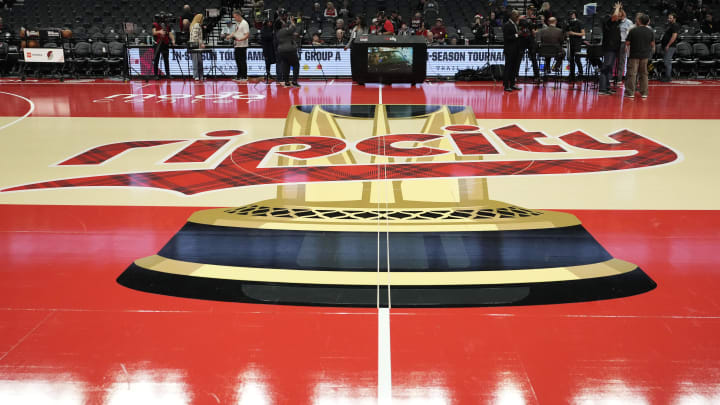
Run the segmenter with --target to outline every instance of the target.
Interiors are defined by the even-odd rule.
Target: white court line
[[[380,405],[388,405],[392,403],[392,382],[391,359],[390,334],[390,280],[388,276],[388,308],[380,308],[380,287],[379,283],[380,261],[379,253],[380,251],[380,218],[378,218],[378,229],[377,242],[378,254],[377,261],[378,283],[377,287],[378,333],[378,380],[377,403]],[[389,254],[389,229],[386,228],[386,263],[388,274],[390,271]],[[382,94],[383,85],[379,84],[378,104],[383,105]],[[386,207],[387,209],[388,191],[386,183]],[[378,212],[380,209],[380,201],[378,201]],[[377,176],[380,177],[380,171]]]
[[[35,104],[29,99],[19,95],[11,93],[5,92],[0,92],[0,94],[5,94],[17,97],[22,99],[26,101],[30,104],[30,109],[26,114],[19,118],[11,122],[0,127],[0,131],[8,127],[13,125],[29,116],[31,114],[32,114],[35,108]]]
[[[378,308],[378,402],[379,405],[392,404],[392,389],[391,366],[390,331],[390,312],[389,308]]]

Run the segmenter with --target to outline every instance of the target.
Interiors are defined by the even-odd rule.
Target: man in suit
[[[555,64],[552,70],[559,71],[565,54],[563,53],[562,46],[564,38],[564,33],[561,29],[557,28],[557,21],[555,17],[550,17],[548,20],[548,27],[540,31],[538,35],[542,52],[545,56],[545,65],[544,72],[546,76],[548,75],[550,68],[551,55],[553,55]]]
[[[505,61],[503,83],[505,92],[510,92],[521,89],[516,86],[517,67],[520,62],[522,47],[520,46],[518,24],[519,14],[516,10],[512,10],[509,20],[503,26],[503,36]]]

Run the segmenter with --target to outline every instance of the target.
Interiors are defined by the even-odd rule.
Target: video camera
[[[543,23],[539,18],[534,16],[535,17],[530,17],[524,18],[519,20],[518,25],[521,30],[525,29],[526,30],[539,30],[543,28]]]

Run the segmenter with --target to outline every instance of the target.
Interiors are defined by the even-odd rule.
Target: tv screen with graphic
[[[413,70],[413,47],[368,47],[368,73],[379,74],[410,74]]]

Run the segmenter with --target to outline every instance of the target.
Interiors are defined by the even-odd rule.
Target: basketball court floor
[[[207,82],[28,81],[0,80],[0,404],[720,404],[720,198],[717,163],[720,150],[720,83],[687,81],[651,86],[648,99],[599,96],[593,91],[523,85],[523,90],[507,95],[497,83],[427,83],[417,86],[358,86],[344,80],[303,82],[299,90],[261,83]]]

